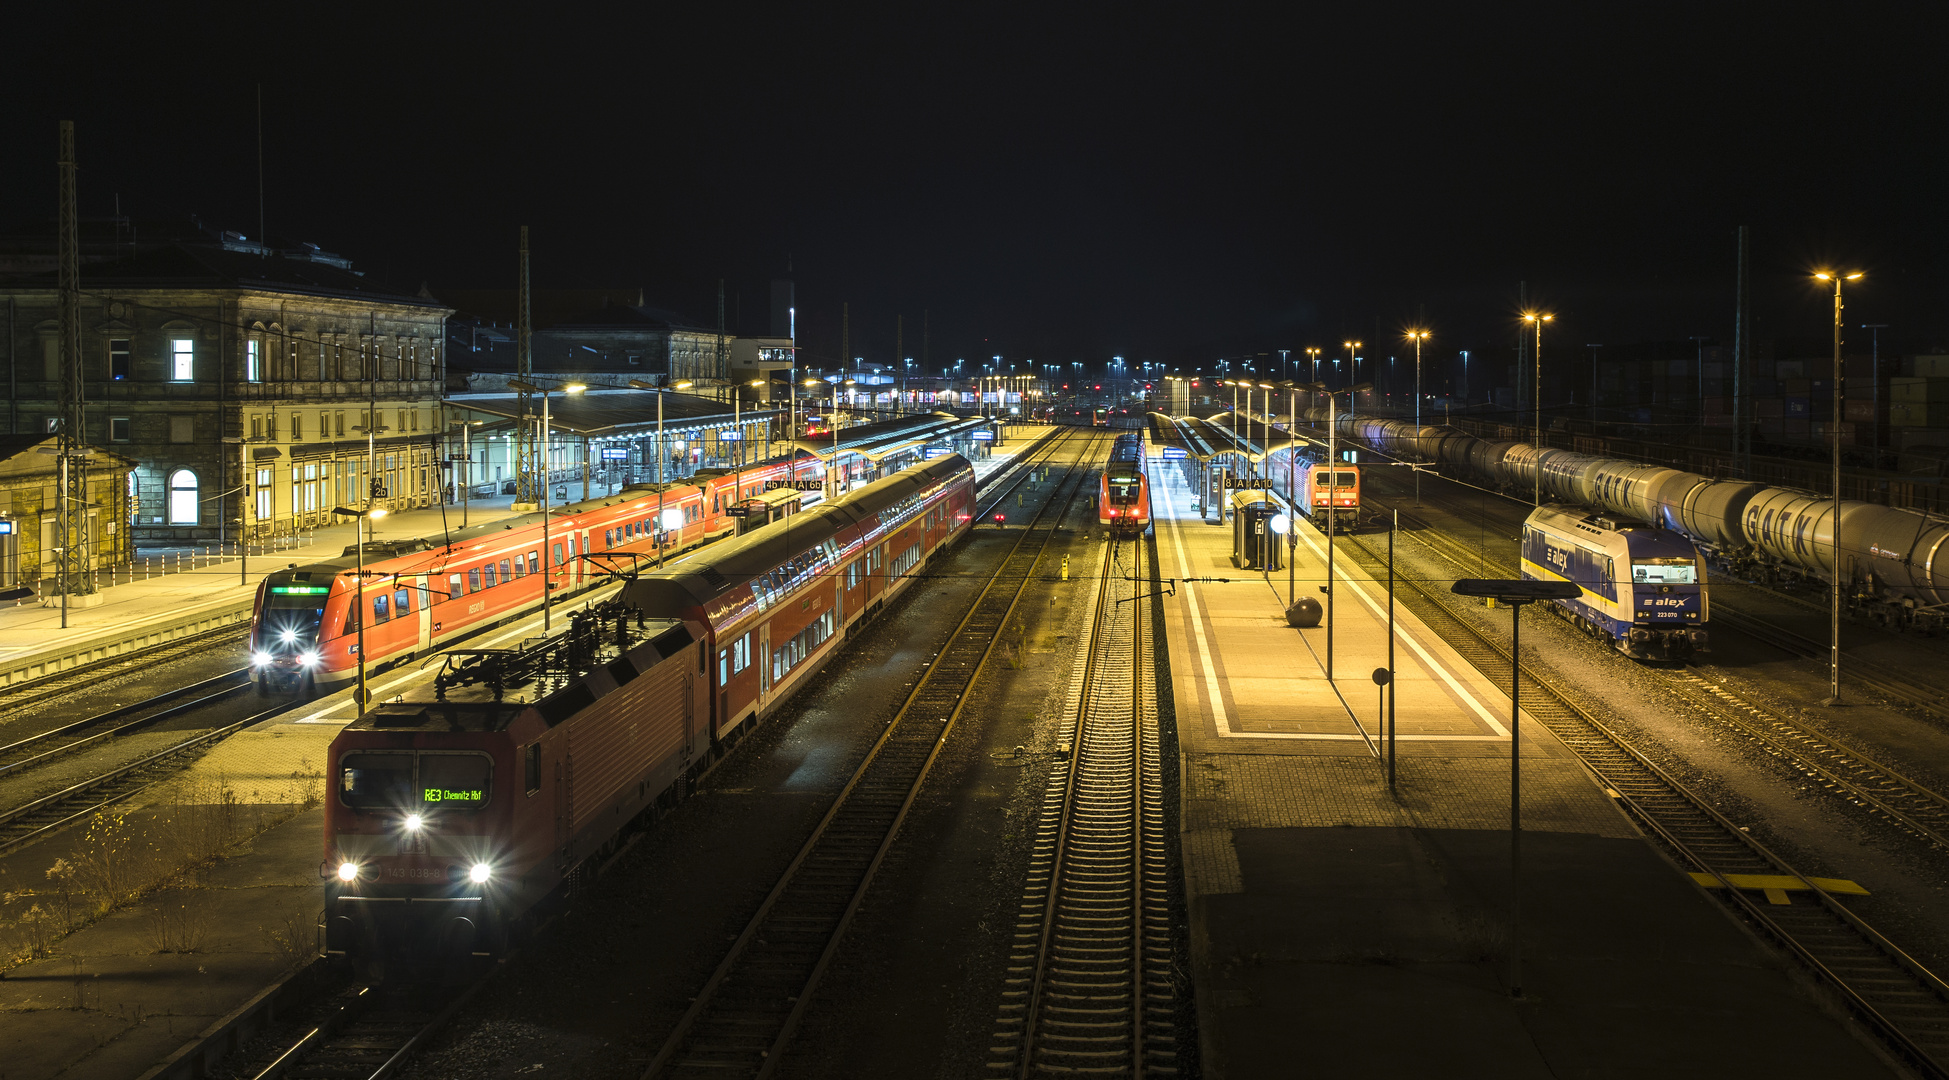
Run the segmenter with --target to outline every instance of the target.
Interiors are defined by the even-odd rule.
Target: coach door
[[[426,576],[421,576],[414,579],[415,590],[417,594],[418,636],[418,649],[423,652],[431,647],[432,630],[433,596],[429,587],[431,579]]]
[[[770,623],[768,622],[760,628],[758,635],[757,662],[759,669],[760,693],[760,702],[764,701],[771,691],[773,681],[772,652],[769,640]]]

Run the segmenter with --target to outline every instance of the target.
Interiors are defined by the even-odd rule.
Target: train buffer
[[[1761,891],[1771,905],[1786,905],[1790,903],[1788,892],[1809,890],[1808,882],[1831,894],[1867,896],[1871,894],[1865,888],[1850,880],[1814,877],[1804,879],[1789,875],[1743,874],[1728,874],[1723,877],[1736,889]],[[1699,885],[1706,888],[1723,888],[1719,877],[1709,873],[1693,872],[1689,876]]]

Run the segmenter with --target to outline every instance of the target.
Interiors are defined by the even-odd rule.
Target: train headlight
[[[470,868],[469,877],[472,882],[477,884],[486,882],[490,875],[490,867],[484,863],[476,863]]]
[[[404,820],[404,826],[409,831],[416,832],[420,830],[423,824],[423,819],[421,815],[417,814],[410,814]]]
[[[340,864],[337,870],[338,879],[344,882],[354,881],[358,875],[358,868],[355,863],[348,861]]]
[[[312,667],[317,666],[321,658],[319,652],[307,650],[299,655],[299,660],[302,665],[306,667]]]
[[[297,636],[295,630],[287,629],[280,633],[280,641],[286,644],[290,644],[295,642]]]
[[[270,665],[272,658],[268,652],[262,651],[254,651],[252,654],[252,661],[254,665],[260,667]]]

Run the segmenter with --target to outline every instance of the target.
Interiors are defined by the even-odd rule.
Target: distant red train
[[[295,689],[307,694],[338,688],[356,677],[359,623],[363,619],[368,672],[435,650],[472,631],[540,608],[544,575],[559,599],[603,577],[581,557],[631,545],[654,552],[657,547],[659,500],[653,491],[629,490],[617,496],[550,508],[546,553],[540,513],[527,514],[421,539],[367,544],[364,596],[355,603],[358,561],[354,547],[339,558],[274,572],[259,585],[250,638],[252,678],[261,692]],[[762,495],[773,482],[818,478],[817,459],[803,453],[735,471],[710,471],[668,486],[660,502],[665,556],[735,532],[740,519],[729,512],[736,503]]]
[[[853,627],[912,585],[921,566],[969,531],[975,509],[974,472],[959,455],[929,461],[737,538],[718,543],[626,584],[613,601],[569,616],[569,627],[535,648],[452,655],[437,681],[376,709],[338,733],[329,751],[331,786],[324,831],[327,951],[374,965],[431,952],[449,962],[498,953],[512,927],[586,864],[617,849],[623,831],[705,769],[721,749],[778,708],[836,654]],[[632,537],[620,546],[640,550],[651,541]]]
[[[1099,523],[1107,527],[1114,538],[1129,538],[1143,535],[1152,525],[1149,486],[1142,433],[1133,431],[1118,435],[1102,475],[1099,490]]]

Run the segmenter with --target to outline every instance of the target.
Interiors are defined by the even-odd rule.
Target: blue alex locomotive
[[[1523,578],[1572,582],[1583,590],[1579,598],[1559,602],[1560,611],[1586,632],[1634,658],[1683,661],[1708,648],[1709,601],[1704,563],[1692,541],[1675,531],[1584,508],[1541,507],[1531,512],[1523,528],[1521,570]]]

